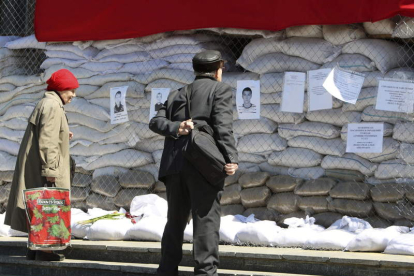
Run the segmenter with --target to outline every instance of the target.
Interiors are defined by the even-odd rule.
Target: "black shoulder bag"
[[[214,132],[207,122],[199,121],[194,124],[194,128],[189,135],[181,137],[187,139],[187,140],[182,150],[184,156],[207,180],[211,185],[219,185],[224,180],[227,175],[225,172],[224,167],[226,163],[224,158],[217,146],[215,139],[213,138]],[[191,103],[189,95],[189,89],[187,85],[185,88],[188,112],[191,119],[192,118],[191,111]],[[215,89],[216,85],[212,88]]]

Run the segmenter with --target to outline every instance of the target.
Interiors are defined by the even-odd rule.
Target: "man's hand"
[[[183,135],[188,135],[193,128],[194,130],[194,122],[193,124],[192,119],[191,119],[181,122],[179,128],[178,133],[180,136]]]
[[[49,183],[50,182],[54,183],[56,179],[55,177],[46,177],[46,179]]]
[[[73,133],[71,132],[69,132],[69,139],[70,141],[73,137]]]
[[[228,175],[234,175],[236,171],[238,168],[238,164],[230,163],[229,163],[225,165],[225,171],[227,174]]]

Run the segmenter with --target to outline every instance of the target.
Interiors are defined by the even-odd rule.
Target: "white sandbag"
[[[414,37],[414,22],[412,18],[410,17],[405,17],[400,21],[399,21],[394,30],[392,34],[393,37],[402,38],[410,38]]]
[[[88,146],[84,146],[79,144],[71,148],[70,152],[75,155],[84,156],[104,155],[117,152],[127,148],[128,146],[125,144],[118,144],[102,145],[95,143],[91,144],[93,145]]]
[[[9,42],[14,41],[20,38],[19,36],[0,36],[0,47],[5,47],[5,44]]]
[[[264,220],[266,221],[258,221],[250,223],[247,223],[246,227],[240,230],[237,234],[237,238],[240,243],[251,245],[273,246],[277,245],[275,243],[276,237],[278,233],[282,228],[276,225],[276,222],[270,221]]]
[[[136,44],[138,42],[133,39],[114,39],[112,40],[105,40],[93,41],[91,46],[92,46],[100,50],[113,48],[118,47],[124,45],[132,44]]]
[[[158,79],[148,84],[145,88],[145,92],[151,92],[153,88],[170,88],[170,91],[173,91],[181,88],[185,86],[186,84],[167,79]]]
[[[88,61],[84,60],[77,60],[61,58],[46,58],[40,66],[41,69],[47,69],[54,65],[62,65],[67,66],[73,68],[79,67],[80,66],[86,62]]]
[[[344,103],[343,108],[342,106],[342,111],[346,112],[347,111],[363,111],[366,107],[377,104],[376,103],[377,95],[377,87],[368,87],[370,88],[365,88],[361,89],[361,91],[358,97],[356,104]]]
[[[355,238],[356,234],[345,230],[340,229],[338,230],[327,230],[317,233],[309,238],[303,247],[307,249],[314,249],[335,250],[344,250],[347,244]]]
[[[398,226],[391,226],[384,229],[369,229],[365,230],[360,233],[352,240],[348,244],[344,250],[351,251],[360,251],[379,252],[383,252],[386,248],[389,242],[393,239],[403,234],[408,233],[409,229],[408,227]]]
[[[236,135],[243,136],[248,134],[259,133],[265,133],[270,134],[275,132],[277,128],[277,123],[274,122],[266,118],[261,118],[263,119],[243,120],[237,120],[233,122],[233,130]]]
[[[406,80],[413,80],[414,78],[414,69],[409,67],[404,67],[400,68],[396,68],[391,70],[386,74],[385,73],[385,78],[397,79]]]
[[[384,76],[386,75],[379,71],[374,71],[372,72],[364,72],[365,77],[362,88],[379,86],[378,85],[379,83],[379,79],[386,77]]]
[[[71,130],[74,134],[74,141],[77,140],[85,140],[93,142],[99,142],[114,136],[120,135],[122,134],[120,133],[127,132],[125,131],[128,126],[128,124],[123,124],[115,127],[109,131],[104,133],[85,126],[77,125],[71,125],[70,128]]]
[[[301,26],[295,26],[286,28],[286,36],[289,37],[308,37],[319,38],[323,38],[322,27],[321,25],[305,25]]]
[[[146,51],[147,50],[148,51],[163,48],[170,46],[173,46],[178,44],[191,45],[196,45],[205,42],[214,41],[218,40],[217,37],[211,35],[203,34],[195,34],[191,35],[175,35],[162,39],[160,39],[151,43],[147,44],[144,45]]]
[[[277,134],[249,134],[251,135],[246,135],[241,138],[240,139],[237,145],[237,149],[241,152],[252,153],[265,153],[275,151],[281,151],[287,148],[287,142]]]
[[[375,63],[368,58],[362,55],[358,54],[343,54],[341,55],[340,55],[332,61],[324,64],[321,68],[334,68],[335,66],[339,66],[339,67],[344,69],[349,70],[360,72],[374,71],[377,70],[375,66]]]
[[[243,36],[261,36],[265,38],[284,38],[286,32],[282,31],[277,31],[257,30],[244,29],[234,28],[209,28],[206,30],[209,30],[221,33],[238,36],[238,35]]]
[[[121,167],[117,167],[114,166],[110,167],[99,168],[93,171],[93,178],[98,178],[99,176],[103,176],[107,175],[112,176],[118,176],[125,173],[129,171],[130,170]]]
[[[244,48],[242,53],[240,57],[236,62],[244,68],[245,68],[253,62],[259,57],[271,53],[276,53],[282,51],[281,44],[282,44],[282,40],[275,38],[266,39],[264,38],[253,39],[249,44],[247,44]]]
[[[137,196],[132,200],[130,209],[130,213],[135,216],[141,216],[146,217],[153,216],[167,218],[167,210],[168,208],[166,200],[154,194],[145,195]]]
[[[389,35],[393,34],[393,32],[396,26],[396,24],[393,19],[389,18],[387,19],[386,19],[374,22],[365,22],[364,21],[363,26],[366,32],[371,35]]]
[[[2,214],[0,214],[0,237],[22,237],[27,236],[27,233],[26,233],[11,229],[11,227],[7,225],[4,224],[4,220],[6,215],[6,213]]]
[[[121,68],[117,70],[118,72],[123,73],[139,74],[142,73],[154,71],[158,69],[162,68],[168,65],[168,62],[158,59],[154,59],[149,61],[139,62],[127,63]]]
[[[4,47],[15,50],[16,49],[25,49],[29,48],[40,49],[46,49],[46,42],[39,42],[36,38],[34,34],[29,36],[20,38],[6,43]]]
[[[133,53],[137,53],[137,51],[140,55],[146,55],[145,51],[144,50],[142,45],[136,44],[129,44],[127,45],[123,45],[121,46],[108,49],[104,49],[99,52],[94,58],[94,60],[99,60],[105,57],[109,56],[125,54]],[[139,53],[140,52],[144,52],[145,53]]]
[[[115,73],[113,74],[109,74],[94,76],[90,78],[80,79],[78,81],[80,85],[84,84],[91,85],[101,86],[105,84],[105,83],[119,81],[119,82],[123,81],[127,81],[131,80],[131,74],[127,73]]]
[[[5,152],[0,151],[0,171],[13,171],[15,168],[17,158]]]
[[[317,235],[319,231],[310,229],[308,228],[291,228],[287,229],[283,229],[279,232],[278,232],[275,243],[275,246],[284,247],[301,247],[306,243],[308,239]]]
[[[237,237],[237,235],[241,230],[247,226],[247,224],[240,221],[236,216],[229,215],[227,216],[221,217],[221,220],[219,233],[220,237],[220,241],[229,243],[234,244],[238,243],[239,241]]]
[[[98,143],[102,145],[108,145],[113,144],[124,143],[129,147],[134,147],[140,140],[138,136],[134,132],[130,133],[126,131],[123,131],[118,134],[99,141]],[[130,127],[130,124],[125,125]]]
[[[114,128],[117,125],[110,124],[109,122],[100,120],[81,114],[82,113],[67,112],[66,114],[70,125],[82,125],[97,130],[101,132],[106,132]]]
[[[149,216],[138,220],[137,223],[130,227],[126,235],[125,239],[131,240],[152,241],[161,241],[165,226],[167,222],[167,219],[163,217],[153,216]]]
[[[47,52],[51,50],[52,51],[64,51],[71,52],[88,60],[92,60],[92,59],[99,51],[99,50],[93,47],[88,47],[84,49],[80,49],[79,47],[75,46],[71,43],[60,43],[56,44],[48,44],[46,47]]]
[[[293,177],[307,180],[316,179],[323,177],[325,174],[325,170],[321,167],[311,167],[307,168],[299,168],[297,169],[293,168],[289,168],[288,171],[288,175]]]
[[[66,51],[51,50],[47,50],[46,52],[45,50],[45,55],[49,58],[59,58],[63,59],[80,60],[87,61],[87,59],[72,52]]]
[[[384,127],[384,129],[383,136],[386,137],[391,136],[393,133],[394,126],[391,124],[387,123],[383,123]],[[348,124],[347,124],[343,126],[341,130],[341,139],[345,141],[347,140],[348,128]]]
[[[8,120],[9,121],[0,122],[0,127],[13,128],[13,130],[17,131],[20,130],[25,130],[27,127],[28,122],[26,118],[17,118],[19,117]]]
[[[370,122],[380,121],[389,123],[394,124],[401,121],[414,121],[414,115],[408,113],[398,112],[379,110],[375,109],[375,106],[368,106],[363,110],[361,118],[363,121]]]
[[[133,79],[138,82],[143,84],[147,84],[152,82],[158,79],[167,79],[179,82],[188,84],[193,82],[195,78],[194,72],[190,72],[185,70],[176,70],[163,68],[155,71],[150,72],[146,74],[141,74],[133,76]]]
[[[50,78],[53,73],[61,69],[66,69],[70,71],[74,74],[76,78],[81,79],[85,79],[98,75],[98,72],[96,72],[83,68],[72,68],[64,65],[58,64],[59,65],[54,65],[50,67],[43,73],[42,80],[45,82]]]
[[[93,224],[89,229],[87,236],[88,240],[110,240],[115,241],[124,240],[128,231],[133,225],[130,219],[124,218],[116,220],[109,220],[107,219],[99,220]]]
[[[319,137],[323,138],[330,139],[338,137],[340,133],[339,128],[329,124],[320,123],[316,122],[306,122],[298,124],[280,124],[278,128],[278,132],[280,136],[286,139],[291,139],[298,136],[310,136]]]
[[[289,169],[288,167],[278,166],[273,166],[268,163],[269,162],[264,162],[259,165],[260,171],[264,172],[268,172],[271,175],[289,175]]]
[[[406,62],[405,57],[410,55],[407,50],[407,49],[394,42],[378,39],[361,39],[356,41],[349,43],[344,46],[342,50],[343,53],[356,54],[361,54],[369,58],[375,62],[376,66],[382,73],[386,73],[391,69],[395,68]]]
[[[246,153],[240,152],[238,155],[238,160],[241,162],[259,163],[267,162],[265,161],[267,160],[266,156],[256,154]],[[0,149],[1,151],[1,146]]]
[[[246,67],[243,67],[247,70],[259,74],[271,73],[280,72],[291,71],[306,72],[306,71],[319,69],[320,65],[299,57],[291,56],[281,53],[271,53],[269,54],[260,56],[254,61]]]
[[[359,112],[344,112],[343,113],[341,109],[331,109],[327,110],[311,111],[306,114],[306,118],[310,121],[314,121],[319,122],[326,123],[338,126],[343,126],[344,124],[351,123],[357,123],[361,122],[361,113]]]
[[[0,61],[4,62],[8,62],[6,61],[11,58],[11,57],[18,56],[18,55],[15,51],[7,49],[8,48],[0,48]]]
[[[95,72],[108,73],[111,73],[118,72],[118,70],[125,64],[121,63],[112,61],[110,62],[91,62],[85,63],[79,67]]]
[[[12,75],[14,76],[9,76],[1,78],[0,79],[0,84],[7,83],[11,84],[17,87],[29,85],[41,85],[42,83],[42,81],[40,77],[36,75],[31,75],[27,76],[21,75]]]
[[[245,72],[241,73],[235,72],[224,72],[222,76],[222,82],[223,82],[234,88],[237,88],[237,81],[240,80],[259,80],[260,76],[258,74],[250,72]]]
[[[151,58],[149,54],[145,52],[131,52],[133,53],[121,54],[117,54],[106,56],[100,59],[99,58],[99,62],[113,62],[124,63],[137,62],[141,62],[149,60]]]
[[[322,155],[313,151],[308,149],[298,148],[288,148],[280,152],[273,152],[269,157],[268,161],[270,165],[276,165],[290,167],[311,167],[316,166],[320,164],[322,160]]]
[[[267,104],[280,104],[282,101],[282,92],[278,92],[274,93],[265,93],[261,94],[260,99],[260,103],[264,105]]]
[[[372,162],[380,162],[397,158],[397,156],[399,152],[399,142],[391,138],[385,138],[384,137],[383,142],[382,152],[378,153],[354,153],[357,155]]]
[[[133,81],[130,81],[126,82],[111,82],[107,83],[100,88],[94,92],[84,97],[87,99],[104,98],[110,98],[110,92],[111,88],[119,87],[128,86],[125,97],[128,99],[129,98],[143,98],[145,97],[144,92],[145,87],[143,84]],[[106,100],[109,102],[109,99]]]
[[[398,123],[396,124],[395,124],[393,132],[393,138],[402,142],[413,143],[414,143],[414,136],[412,135],[414,132],[414,123]]]
[[[355,233],[358,233],[367,229],[372,229],[372,226],[366,221],[362,219],[354,217],[343,216],[342,218],[334,222],[327,230],[339,230],[339,229]]]
[[[347,25],[326,25],[322,26],[323,30],[323,35],[324,39],[335,45],[339,45],[353,41],[358,39],[365,38],[366,36],[365,32],[362,26],[357,24],[349,24]]]
[[[283,87],[284,73],[268,73],[260,75],[260,89],[261,93],[270,93],[279,92],[283,91]]]
[[[31,104],[35,103],[39,100],[44,96],[44,92],[42,90],[41,92],[30,94],[24,95],[26,94],[20,95],[12,99],[7,102],[4,102],[0,104],[0,115],[4,114],[10,107],[17,105],[26,104],[24,103]]]
[[[115,153],[109,154],[102,156],[96,160],[90,163],[85,169],[88,170],[94,170],[98,168],[106,167],[111,166],[117,166],[121,167],[130,168],[142,166],[153,162],[152,156],[148,153],[142,152],[136,150],[130,149],[126,149]]]
[[[402,143],[401,142],[399,152],[397,158],[399,158],[403,160],[408,164],[414,164],[414,144]]]
[[[375,170],[377,169],[377,165],[374,164],[354,154],[347,153],[341,157],[331,156],[325,156],[322,161],[321,166],[325,169],[343,169],[360,171],[362,173],[369,176],[373,175]]]
[[[303,122],[305,118],[304,114],[297,113],[285,112],[280,111],[280,105],[278,104],[273,104],[269,105],[262,105],[261,108],[261,117],[264,117],[278,123],[290,123],[299,124]]]
[[[281,47],[284,54],[291,56],[296,56],[308,60],[317,64],[323,64],[331,61],[338,56],[341,52],[341,47],[335,46],[329,42],[323,39],[317,38],[292,37],[287,39],[283,41]]]
[[[329,155],[342,156],[345,152],[346,148],[346,144],[339,138],[335,139],[326,139],[315,137],[300,136],[291,139],[287,142],[289,147],[305,148],[310,149],[314,151],[323,155]]]
[[[401,178],[413,178],[414,176],[414,171],[412,165],[406,164],[403,160],[399,159],[394,159],[396,160],[391,160],[385,161],[378,165],[378,169],[375,172],[375,177],[379,179]]]
[[[92,216],[88,214],[83,212],[82,210],[74,208],[71,208],[71,234],[76,238],[78,238],[83,239],[87,234],[91,225],[92,224],[83,224],[77,223],[94,218]]]
[[[412,231],[409,233],[400,235],[392,239],[388,244],[385,250],[384,249],[384,253],[388,254],[409,255],[414,255],[414,232]]]
[[[172,63],[174,64],[169,64],[169,65],[164,68],[166,69],[173,69],[191,72],[192,73],[194,72],[192,63]]]
[[[196,54],[189,54],[183,53],[185,54],[174,54],[170,56],[163,57],[163,59],[169,62],[170,63],[192,63],[192,60],[195,55]]]
[[[201,52],[204,50],[213,49],[224,49],[221,45],[213,43],[204,43],[202,44],[192,45],[180,44],[176,44],[169,46],[157,49],[152,50],[148,51],[152,58],[157,59],[163,58],[164,57],[182,53],[191,53],[193,54]]]
[[[19,131],[10,129],[6,127],[0,127],[0,138],[3,138],[8,140],[13,141],[20,143],[24,135],[25,131]]]
[[[0,138],[0,151],[2,151],[12,155],[17,156],[19,150],[20,144],[16,142]]]
[[[90,103],[86,100],[81,98],[73,98],[71,103],[69,105],[65,106],[65,108],[68,112],[81,113],[85,115],[99,120],[106,121],[111,118],[110,117],[110,116],[106,110],[99,106]]]
[[[15,90],[14,89],[17,87],[9,83],[2,83],[4,84],[0,84],[0,91],[2,92]]]

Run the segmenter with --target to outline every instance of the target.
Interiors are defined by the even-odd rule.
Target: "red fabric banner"
[[[219,27],[224,27],[266,30],[280,30],[291,26],[317,24],[344,24],[364,22],[374,22],[400,14],[406,16],[414,17],[414,0],[261,0],[257,1],[245,0],[228,0],[220,2],[193,0],[183,0],[179,1],[163,0],[75,0],[66,1],[45,0],[37,0],[35,15],[35,33],[38,41],[71,41],[117,39],[139,37],[169,31]]]

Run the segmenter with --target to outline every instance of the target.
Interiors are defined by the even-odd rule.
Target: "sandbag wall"
[[[71,142],[71,154],[76,158],[77,170],[72,191],[73,206],[82,208],[99,207],[109,210],[128,206],[134,196],[152,192],[165,196],[165,185],[156,181],[164,138],[148,130],[151,89],[168,87],[175,90],[195,80],[190,61],[195,54],[205,49],[218,49],[228,62],[222,80],[233,87],[236,93],[237,80],[261,80],[261,120],[239,120],[234,108],[234,131],[240,156],[240,178],[229,178],[222,200],[224,214],[255,213],[258,217],[277,220],[284,215],[322,214],[328,212],[331,217],[343,214],[365,217],[380,217],[393,222],[411,217],[398,211],[408,208],[407,189],[412,186],[414,173],[412,152],[414,127],[412,114],[387,112],[375,110],[378,77],[412,79],[414,75],[408,42],[373,38],[378,36],[407,38],[408,19],[397,25],[394,20],[388,20],[360,25],[292,27],[279,32],[214,29],[160,34],[134,39],[64,43],[39,43],[32,37],[17,39],[5,45],[4,51],[16,52],[35,48],[43,50],[47,57],[40,67],[45,71],[41,76],[14,75],[0,77],[0,181],[0,203],[5,209],[17,152],[28,118],[35,104],[43,95],[46,81],[54,71],[63,68],[71,70],[79,79],[81,85],[73,102],[65,107],[74,138]],[[284,72],[291,71],[305,72],[321,68],[331,68],[336,65],[363,73],[367,76],[356,106],[335,100],[332,110],[307,112],[307,100],[305,100],[303,114],[280,112]],[[347,124],[353,122],[385,122],[383,153],[378,154],[345,154]],[[128,86],[127,103],[129,122],[117,125],[110,124],[110,109],[109,93],[110,87]],[[290,176],[287,187],[281,189],[272,187],[273,175]],[[324,178],[316,192],[305,190],[307,180]],[[341,186],[351,191],[335,197],[331,192]],[[382,196],[396,187],[399,196]],[[386,213],[394,208],[399,215]],[[260,173],[258,179],[249,173]]]

